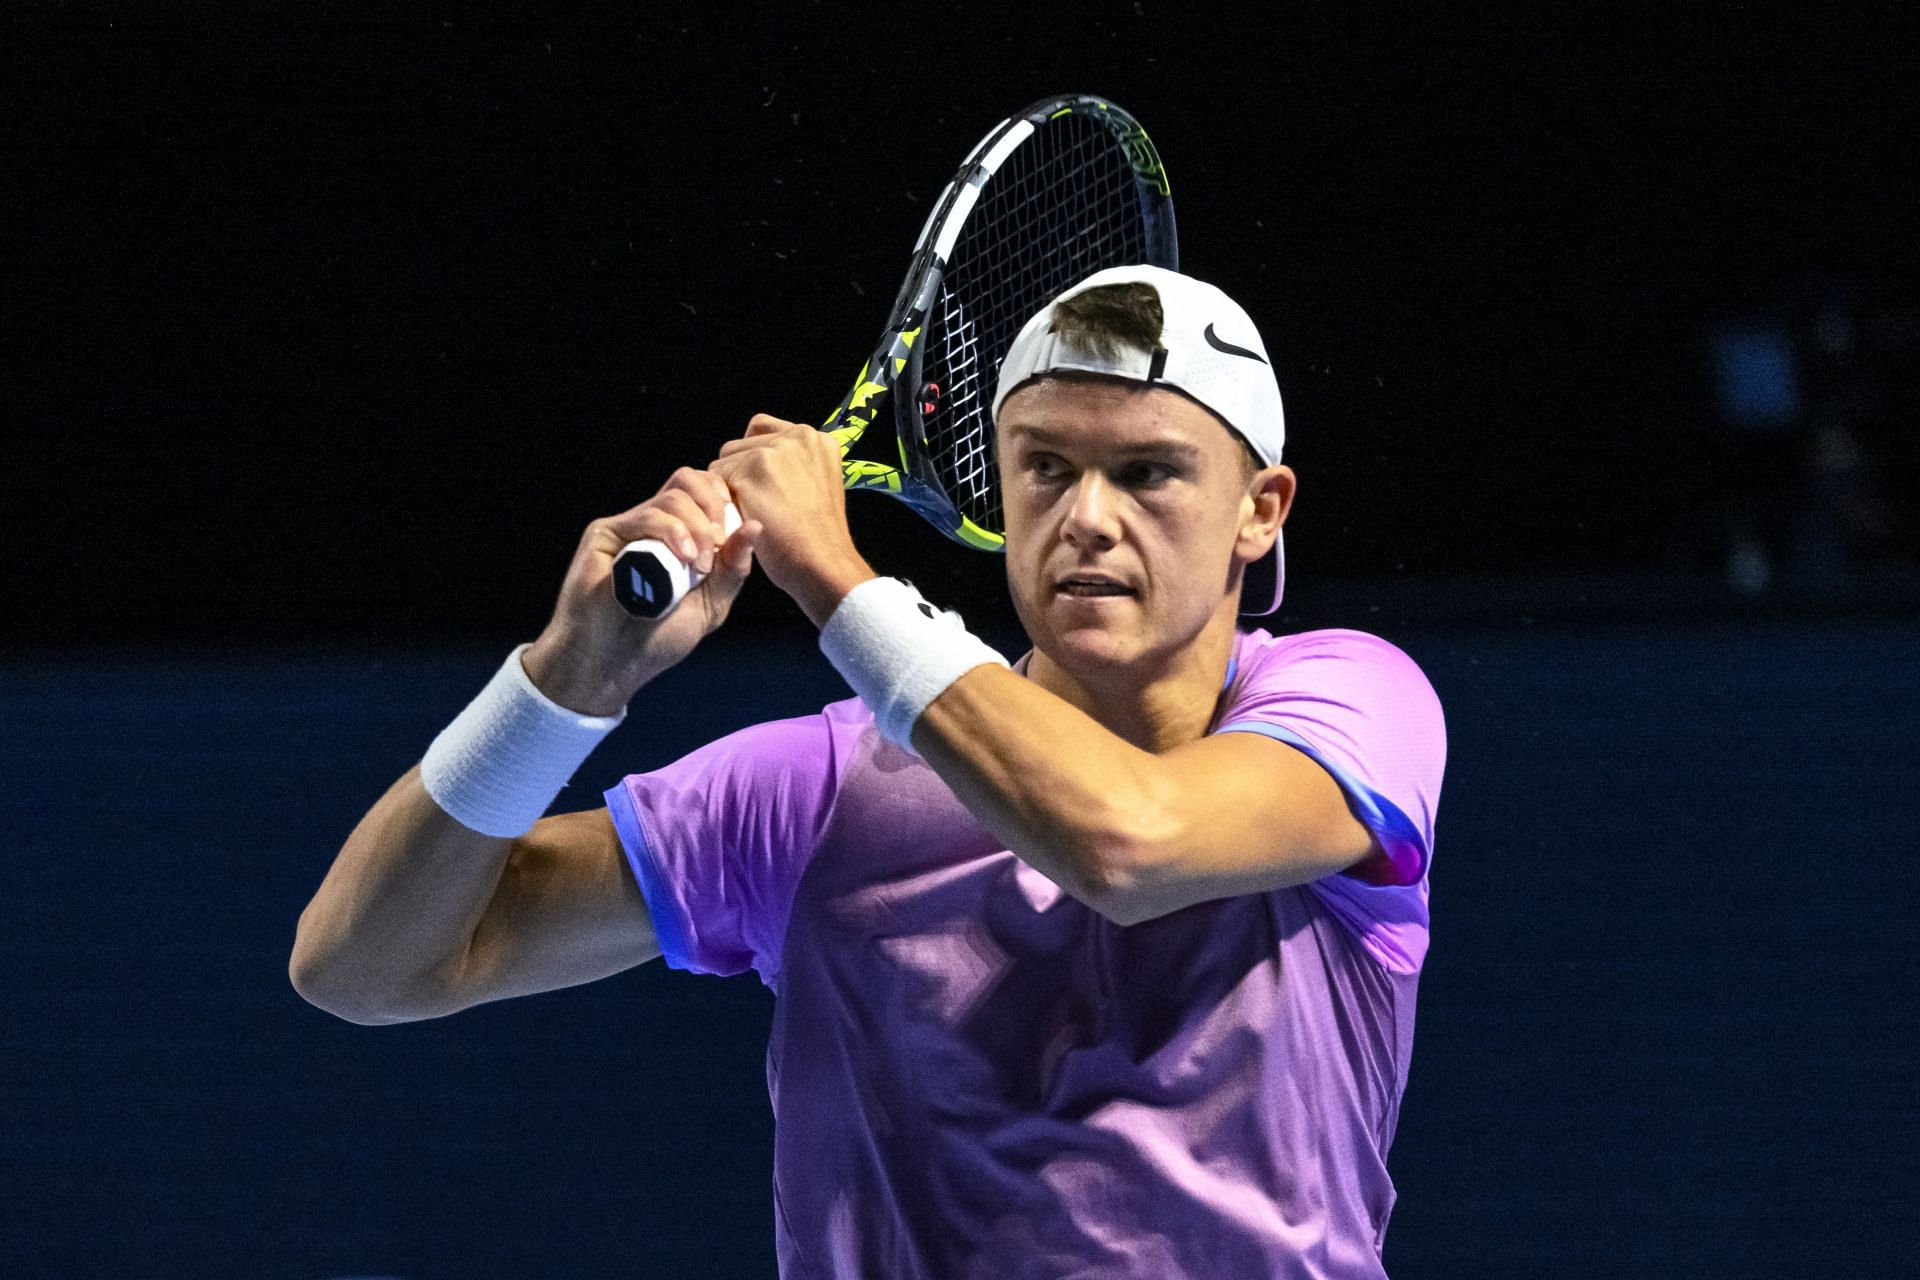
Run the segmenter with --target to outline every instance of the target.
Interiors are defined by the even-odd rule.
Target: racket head
[[[888,325],[852,390],[822,426],[839,438],[847,488],[878,488],[906,502],[949,537],[977,549],[999,551],[1004,543],[991,406],[1001,361],[1025,320],[1074,283],[1105,267],[1146,263],[1178,270],[1177,236],[1168,182],[1160,158],[1139,122],[1117,105],[1092,95],[1061,95],[1041,100],[998,124],[975,147],[935,204],[921,232]],[[897,458],[852,458],[852,447],[875,421],[890,413],[896,430]]]

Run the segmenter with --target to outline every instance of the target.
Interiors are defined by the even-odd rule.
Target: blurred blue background
[[[763,989],[646,966],[602,983],[402,1027],[357,1028],[303,1004],[285,979],[295,920],[353,823],[546,614],[580,529],[702,461],[761,408],[804,418],[827,408],[874,337],[932,193],[993,120],[1052,91],[1102,92],[1146,121],[1171,174],[1186,267],[1242,297],[1275,351],[1299,478],[1281,630],[1354,626],[1407,649],[1440,691],[1451,733],[1415,1059],[1390,1167],[1400,1191],[1385,1258],[1396,1277],[1902,1275],[1920,1269],[1914,1004],[1903,983],[1918,914],[1900,867],[1920,821],[1920,534],[1911,31],[1895,11],[1786,5],[1738,13],[1411,24],[1320,5],[1223,27],[1153,3],[1060,8],[1062,38],[1038,41],[967,15],[803,5],[745,24],[666,4],[565,28],[529,5],[419,22],[370,4],[188,5],[161,21],[76,2],[4,16],[7,398],[0,755],[11,854],[0,899],[0,1272],[22,1276],[760,1277],[774,1274]],[[650,690],[557,804],[567,810],[730,729],[846,696],[796,609],[759,581],[722,634]],[[994,560],[958,550],[886,500],[852,499],[854,533],[879,569],[908,575],[1011,652],[1022,648]]]

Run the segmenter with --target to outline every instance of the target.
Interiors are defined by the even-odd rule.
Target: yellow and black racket
[[[1176,230],[1167,178],[1154,148],[1136,119],[1110,102],[1085,94],[1044,99],[999,124],[976,146],[941,195],[920,234],[885,331],[847,396],[820,426],[838,441],[847,489],[881,489],[905,502],[944,533],[971,548],[999,551],[1004,540],[991,409],[1001,362],[1024,322],[1055,296],[1100,269],[1143,263],[1178,269]],[[613,585],[618,602],[635,617],[663,617],[701,578],[656,539],[630,543],[616,560]],[[896,431],[891,443],[879,432],[855,455],[870,426],[889,412]]]

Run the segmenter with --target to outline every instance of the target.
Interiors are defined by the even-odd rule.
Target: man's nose
[[[1109,547],[1118,541],[1118,532],[1116,524],[1117,508],[1115,495],[1105,477],[1093,470],[1082,474],[1075,486],[1063,527],[1063,535],[1075,546]]]

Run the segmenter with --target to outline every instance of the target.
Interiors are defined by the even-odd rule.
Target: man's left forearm
[[[1125,883],[1156,821],[1155,757],[1116,736],[1075,707],[1003,667],[976,666],[930,703],[913,728],[912,745],[957,795],[976,820],[1006,842],[1008,848],[1071,895],[1104,914],[1111,890]]]
[[[788,594],[817,628],[823,628],[839,603],[854,587],[877,576],[876,572],[856,553],[851,553],[816,568],[812,568],[801,578],[785,585]]]

